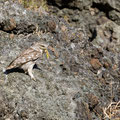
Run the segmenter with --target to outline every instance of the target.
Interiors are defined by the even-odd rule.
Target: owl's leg
[[[30,76],[32,80],[36,80],[33,74],[33,70],[32,72],[34,65],[34,63],[32,64],[28,67],[28,75]]]

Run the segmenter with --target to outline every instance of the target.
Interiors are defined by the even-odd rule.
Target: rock
[[[95,58],[91,59],[90,63],[92,67],[96,70],[100,69],[102,65],[101,64],[98,59],[93,59]]]
[[[106,68],[108,68],[110,66],[109,63],[105,62],[103,66]]]
[[[120,2],[117,0],[112,1],[106,0],[94,0],[92,1],[98,4],[101,4],[110,6],[111,8],[116,9],[119,11],[120,11]]]
[[[16,24],[15,20],[11,18],[12,19],[7,20],[3,23],[4,25],[3,26],[3,30],[8,32],[14,30],[16,28]]]
[[[53,21],[48,21],[47,25],[48,23],[48,28],[51,32],[55,32],[56,27],[56,23]]]
[[[10,106],[8,102],[4,97],[3,99],[2,95],[0,95],[0,103],[1,101],[0,110],[0,119],[3,120],[3,118],[6,119],[13,119],[14,115],[13,116],[14,109],[11,105]]]
[[[113,10],[109,12],[109,18],[117,24],[120,25],[120,12],[118,12],[114,10]]]
[[[86,0],[86,2],[83,1],[85,0],[66,0],[64,1],[60,0],[56,0],[52,2],[52,1],[47,0],[49,4],[58,5],[56,6],[62,7],[75,8],[81,9],[81,10],[85,7],[86,7],[90,6],[91,2],[92,1]]]
[[[87,94],[88,103],[90,110],[92,110],[98,105],[99,101],[97,97],[95,95],[91,94]]]
[[[25,110],[21,110],[20,115],[21,118],[25,120],[26,119],[28,119],[28,114]]]
[[[104,16],[101,17],[97,19],[97,23],[98,25],[105,24],[107,21],[108,23],[108,18]]]
[[[83,102],[77,102],[77,110],[76,108],[77,119],[86,120],[92,120],[92,119],[89,108],[87,103]],[[83,113],[83,111],[84,111],[84,112]]]

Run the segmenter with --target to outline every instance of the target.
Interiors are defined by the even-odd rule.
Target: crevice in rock
[[[11,31],[12,30],[8,31],[5,31],[7,30],[0,29],[0,31],[2,31],[9,34],[13,34],[17,35],[22,34],[30,34],[34,32],[28,32],[30,33],[26,32],[20,32],[15,29]]]
[[[100,3],[96,3],[94,1],[91,7],[94,8],[96,8],[100,11],[104,12],[107,18],[109,18],[109,12],[113,10],[114,10],[109,4],[105,3],[106,4]]]
[[[96,29],[91,30],[90,28],[91,35],[92,33],[91,37],[89,37],[88,41],[91,42],[97,37],[97,33]]]
[[[74,0],[62,0],[60,4],[62,5],[58,5],[55,1],[55,0],[50,1],[48,0],[47,0],[47,4],[51,6],[54,6],[60,9],[69,8],[67,9],[77,10],[78,9],[79,11],[79,8],[70,6],[68,4]]]
[[[0,31],[7,32],[5,33],[11,34],[12,34],[12,33],[16,35],[21,34],[30,34],[34,32],[35,28],[33,28],[33,29],[29,27],[25,29],[16,29],[16,28],[12,30],[4,30],[4,28],[2,27],[0,27]]]
[[[5,30],[0,28],[0,31],[7,32],[5,33],[11,34],[13,34],[11,33],[18,34],[13,32],[14,31],[7,31]]]

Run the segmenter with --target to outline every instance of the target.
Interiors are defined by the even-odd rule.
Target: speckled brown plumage
[[[42,57],[43,52],[47,49],[47,45],[39,42],[36,43],[31,46],[31,47],[24,51],[14,60],[9,64],[6,70],[9,70],[15,68],[20,68],[24,70],[26,72],[24,73],[28,73],[29,74],[31,78],[35,80],[35,78],[32,73],[32,70],[34,66],[37,59],[41,57]]]

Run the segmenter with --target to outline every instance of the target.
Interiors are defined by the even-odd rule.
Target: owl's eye
[[[41,45],[41,47],[46,47],[43,45]]]

